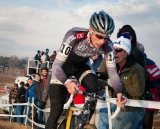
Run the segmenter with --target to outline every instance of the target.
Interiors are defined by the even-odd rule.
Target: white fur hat
[[[114,43],[114,48],[115,46],[123,49],[128,53],[129,56],[131,51],[131,47],[130,34],[128,33],[124,33],[122,36],[117,39]]]

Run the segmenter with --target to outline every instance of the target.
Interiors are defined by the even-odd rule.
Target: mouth
[[[97,48],[99,48],[103,45],[98,43],[96,44]]]
[[[115,56],[115,61],[118,61],[119,57],[117,56]]]

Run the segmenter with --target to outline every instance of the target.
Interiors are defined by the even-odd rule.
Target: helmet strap
[[[89,32],[90,41],[90,45],[93,47],[95,47],[93,43],[92,42],[91,36],[93,35],[93,31],[91,34]]]

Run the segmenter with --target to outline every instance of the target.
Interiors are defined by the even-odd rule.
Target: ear
[[[92,33],[92,29],[90,25],[89,27],[89,33],[91,34]]]
[[[130,41],[132,41],[133,37],[131,35],[130,37]]]
[[[128,54],[125,50],[125,57],[129,56],[128,55]]]

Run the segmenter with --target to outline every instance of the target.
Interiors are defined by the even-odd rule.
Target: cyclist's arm
[[[75,32],[69,32],[71,31],[67,32],[63,40],[63,42],[58,52],[57,51],[57,55],[54,62],[52,66],[52,75],[51,84],[55,79],[57,80],[64,84],[70,80],[66,80],[68,79],[62,68],[62,67],[69,55],[71,50],[72,50],[72,46],[73,46],[75,42],[76,44],[76,39]]]
[[[107,49],[109,52],[110,53],[106,53],[104,56],[104,57],[106,61],[106,65],[110,81],[114,90],[116,94],[121,93],[122,93],[122,87],[120,79],[118,74],[117,73],[116,62],[115,64],[114,53],[112,43],[110,42],[109,44],[108,42]]]

